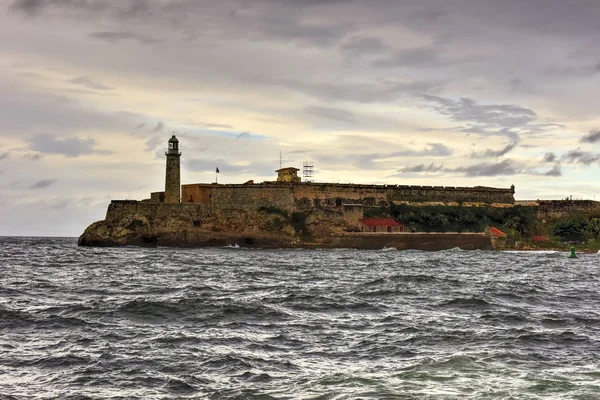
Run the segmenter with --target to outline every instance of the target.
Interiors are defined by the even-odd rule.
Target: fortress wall
[[[504,189],[481,187],[450,187],[385,185],[365,185],[320,183],[301,183],[289,184],[265,183],[261,184],[241,185],[191,184],[182,186],[182,203],[209,204],[218,209],[240,209],[255,210],[260,207],[271,206],[286,210],[303,209],[310,209],[314,207],[339,207],[349,204],[362,204],[366,206],[386,206],[392,202],[438,202],[442,203],[455,202],[468,202],[514,204],[513,189]]]
[[[564,217],[565,215],[581,213],[593,213],[600,214],[600,202],[589,200],[540,200],[539,202],[538,216],[543,219]]]
[[[212,188],[218,185],[208,185],[190,184],[182,185],[182,203],[193,203],[208,204],[211,202],[211,198]]]
[[[371,205],[383,205],[387,200],[386,193],[387,189],[381,186],[369,185],[353,185],[331,184],[312,184],[299,184],[294,186],[294,197],[302,208],[318,205],[321,206],[339,206],[343,204],[363,204],[365,201]]]
[[[292,211],[296,209],[291,186],[273,187],[262,187],[258,185],[242,186],[232,187],[224,186],[212,191],[212,203],[215,208],[224,209],[243,209],[256,210],[261,207],[276,207],[283,210]]]
[[[512,189],[487,188],[483,187],[464,187],[418,186],[401,186],[399,185],[389,191],[388,200],[396,202],[408,201],[413,202],[470,202],[495,203],[505,203],[514,204],[514,198]]]
[[[271,206],[290,211],[295,210],[295,204],[291,185],[213,185],[194,184],[183,186],[183,201],[190,204],[190,198],[194,204],[206,204],[216,209],[243,209],[255,211],[259,208]]]
[[[117,201],[113,200],[108,208],[105,220],[111,222],[118,222],[126,218],[134,219],[140,217],[153,220],[166,219],[172,219],[191,222],[204,219],[211,215],[212,210],[209,206],[201,204],[162,203],[130,201]]]
[[[298,201],[301,207],[308,207],[316,205],[315,199],[321,206],[338,206],[344,204],[362,203],[367,206],[376,206],[387,205],[391,202],[469,202],[514,204],[513,189],[478,187],[458,187],[424,186],[382,185],[321,184],[311,184],[299,184],[294,186],[294,196]]]

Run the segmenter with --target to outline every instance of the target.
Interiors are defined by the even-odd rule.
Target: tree
[[[598,240],[598,238],[600,234],[600,218],[595,218],[595,217],[590,219],[589,224],[589,229],[590,233],[594,235],[594,240]]]
[[[562,241],[571,244],[582,243],[586,242],[590,234],[590,229],[588,220],[584,217],[580,215],[574,215],[576,216],[571,216],[557,220],[553,228],[553,235],[557,237]]]

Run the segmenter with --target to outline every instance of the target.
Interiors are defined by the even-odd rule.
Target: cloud
[[[33,151],[37,151],[46,154],[59,154],[68,157],[79,157],[77,156],[96,153],[103,154],[110,154],[110,152],[104,151],[99,151],[95,149],[96,143],[92,138],[82,139],[75,137],[57,138],[46,135],[38,135],[33,137],[29,141],[29,148]]]
[[[512,150],[517,146],[517,143],[510,143],[503,148],[499,150],[486,149],[485,151],[479,152],[474,152],[471,154],[471,158],[491,158],[500,157],[505,155]]]
[[[373,65],[377,67],[413,67],[424,66],[431,67],[440,62],[440,55],[441,49],[436,46],[422,46],[420,47],[416,47],[399,50],[388,56],[377,60],[373,62]]]
[[[451,120],[462,122],[463,121],[471,121],[489,127],[505,128],[518,127],[530,124],[537,119],[537,115],[533,110],[523,107],[507,104],[496,104],[484,105],[478,104],[475,100],[468,98],[463,98],[456,100],[425,94],[420,96],[429,103],[431,108],[441,114],[449,116]]]
[[[1,161],[8,158],[9,156],[9,152],[5,152],[0,154],[0,161]]]
[[[557,128],[563,128],[563,124],[551,123],[535,123],[539,116],[532,110],[525,107],[509,104],[480,104],[475,100],[463,97],[458,100],[426,94],[419,95],[431,109],[443,115],[448,116],[450,120],[458,122],[467,122],[466,126],[458,126],[449,130],[463,132],[468,134],[472,133],[482,136],[505,136],[509,138],[515,143],[519,142],[523,135],[532,137],[536,135],[545,134]],[[513,150],[509,147],[508,151]]]
[[[34,161],[40,160],[43,156],[43,154],[41,153],[28,153],[23,156],[23,158],[28,159]]]
[[[428,172],[438,172],[443,170],[443,166],[441,163],[438,167],[433,163],[429,163],[431,164],[420,164],[412,166],[408,166],[401,169],[400,168],[400,172],[404,173],[407,172],[417,173]]]
[[[350,164],[355,168],[362,170],[375,170],[384,166],[394,166],[398,165],[398,158],[404,159],[410,157],[445,157],[453,154],[453,150],[444,144],[440,143],[429,143],[424,147],[419,149],[403,148],[393,151],[383,152],[357,153],[349,153],[350,150],[366,149],[378,147],[379,148],[393,148],[394,144],[383,141],[380,141],[364,138],[357,135],[340,135],[335,143],[335,147],[339,149],[339,152],[326,151],[315,153],[313,151],[313,156],[317,162],[329,164],[331,166],[344,166]]]
[[[162,132],[164,131],[165,126],[163,122],[161,121],[160,120],[152,131],[153,133]]]
[[[227,124],[209,123],[196,123],[203,126],[207,128],[222,129],[233,129],[233,126]]]
[[[347,57],[361,57],[367,55],[379,54],[387,49],[387,47],[384,43],[381,38],[373,36],[353,36],[346,40],[340,45],[339,49],[342,54]]]
[[[250,133],[248,132],[241,132],[243,133],[239,133],[236,137],[236,140],[249,138],[250,137]]]
[[[217,167],[220,169],[220,176],[240,174],[262,176],[272,176],[275,170],[274,165],[275,164],[262,161],[258,161],[239,164],[234,164],[220,158],[204,158],[200,159],[188,159],[182,162],[187,170],[195,172],[214,172]]]
[[[88,36],[92,38],[115,44],[124,41],[134,41],[142,45],[146,45],[156,43],[160,41],[158,39],[144,35],[135,33],[128,31],[100,31],[98,32],[91,32]]]
[[[137,15],[142,15],[144,11],[147,11],[150,3],[146,0],[135,0],[114,2],[110,0],[14,0],[10,7],[14,11],[18,11],[30,16],[38,16],[44,13],[78,12],[87,15],[92,15],[107,12],[111,13],[116,16],[125,17],[131,17]]]
[[[454,151],[449,147],[443,143],[428,143],[424,149],[415,151],[409,150],[398,151],[391,153],[395,156],[434,156],[439,157],[452,155]]]
[[[146,146],[145,151],[150,152],[154,151],[165,142],[165,138],[161,136],[153,136],[147,139],[146,138],[145,144]]]
[[[553,162],[557,160],[557,156],[552,152],[548,152],[544,154],[543,162],[549,163]]]
[[[548,171],[543,174],[543,175],[548,176],[552,176],[557,177],[562,176],[562,173],[560,165],[555,165]]]
[[[323,118],[343,122],[351,123],[355,122],[354,114],[348,111],[342,109],[330,107],[314,106],[309,106],[304,109],[305,113],[317,116]]]
[[[584,136],[580,139],[580,142],[585,143],[595,143],[600,142],[600,129],[593,129],[589,131],[589,133]]]
[[[590,152],[582,151],[579,149],[569,151],[567,154],[566,154],[561,157],[561,160],[567,163],[581,164],[587,166],[596,163],[600,161],[600,154]]]
[[[81,76],[68,80],[69,84],[70,83],[85,87],[88,89],[106,91],[113,90],[113,88],[99,83],[93,80],[87,76]]]
[[[325,81],[267,78],[265,83],[294,90],[316,98],[323,101],[341,101],[363,103],[384,103],[395,102],[403,97],[417,93],[428,92],[437,90],[442,87],[442,83],[434,80],[386,79],[381,79],[362,81]]]
[[[43,189],[47,188],[57,182],[55,181],[57,180],[49,179],[43,179],[36,182],[30,186],[30,189]]]
[[[134,122],[134,117],[124,114],[97,110],[78,100],[69,98],[64,95],[51,94],[33,90],[24,85],[17,88],[16,83],[11,84],[3,83],[0,79],[0,136],[16,131],[32,135],[41,134],[65,135],[65,132],[86,131],[102,132],[107,131],[128,131]]]
[[[451,172],[461,172],[469,177],[498,176],[515,175],[523,172],[523,168],[514,164],[512,160],[507,159],[497,163],[489,163],[485,162],[464,167],[458,167],[445,170]]]

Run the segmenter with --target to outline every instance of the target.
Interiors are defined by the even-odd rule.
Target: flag
[[[218,166],[216,169],[216,173],[220,173],[219,168],[218,170]]]

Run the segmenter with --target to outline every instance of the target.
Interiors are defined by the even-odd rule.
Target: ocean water
[[[0,399],[168,399],[173,398],[314,399],[600,399],[600,254],[582,255],[576,261],[559,252],[410,251],[302,250],[251,250],[236,248],[188,249],[162,248],[77,248],[75,238],[0,238]]]

